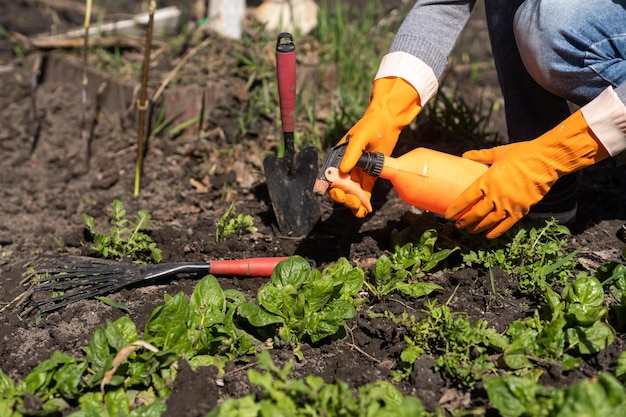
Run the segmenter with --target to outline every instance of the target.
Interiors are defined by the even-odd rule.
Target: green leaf
[[[333,278],[329,275],[318,275],[318,277],[307,283],[307,285],[302,288],[302,292],[305,302],[305,314],[321,310],[327,303],[333,294],[335,285]]]
[[[15,388],[15,384],[13,380],[9,377],[0,369],[0,399],[5,398],[9,398],[9,397],[14,389]]]
[[[584,276],[579,278],[577,278],[571,285],[565,286],[563,299],[564,298],[571,303],[578,303],[585,306],[597,307],[603,305],[604,301],[604,292],[600,282],[596,277]]]
[[[56,388],[61,396],[65,399],[71,399],[76,398],[79,394],[79,386],[87,366],[84,362],[78,362],[75,360],[62,365],[53,377],[56,384]]]
[[[76,363],[76,359],[73,357],[58,351],[55,351],[49,359],[45,360],[38,365],[25,377],[24,381],[27,391],[36,395],[42,395],[52,388],[50,384],[57,369],[68,363]]]
[[[111,307],[116,308],[130,314],[131,312],[128,307],[124,306],[124,305],[104,296],[95,296],[94,298],[98,300]]]
[[[336,334],[339,328],[348,320],[356,316],[356,310],[353,305],[343,300],[333,300],[321,311],[309,314],[305,317],[306,323],[306,329],[313,343],[315,343],[324,338]]]
[[[258,305],[254,303],[242,303],[238,308],[238,313],[248,321],[252,325],[256,327],[263,327],[274,324],[280,324],[284,323],[284,319],[282,317],[269,312],[263,309]]]
[[[236,399],[228,399],[223,403],[208,413],[206,417],[257,417],[261,416],[261,406],[252,393],[244,397]]]
[[[118,389],[111,391],[107,392],[104,397],[104,401],[106,408],[107,415],[112,417],[115,416],[123,417],[124,416],[128,416],[130,412],[130,402],[128,397],[124,389]]]
[[[197,329],[203,327],[210,327],[218,323],[222,323],[225,317],[226,303],[224,293],[217,279],[212,275],[207,275],[197,283],[192,293],[189,303],[190,310],[189,329]]]
[[[270,283],[277,288],[282,288],[286,286],[291,286],[296,289],[300,288],[302,284],[308,280],[311,270],[310,264],[303,258],[299,256],[293,256],[277,264],[270,278]]]
[[[487,378],[483,380],[484,387],[487,391],[489,399],[494,405],[503,417],[511,417],[548,415],[549,409],[543,409],[544,413],[538,414],[542,404],[538,401],[538,397],[542,396],[549,397],[549,393],[546,389],[530,379],[510,376],[495,378]]]
[[[626,406],[626,390],[615,377],[606,372],[601,372],[596,379],[583,380],[566,389],[563,403],[559,411],[559,416],[570,416],[601,417],[622,415]]]
[[[119,351],[129,344],[139,339],[138,333],[134,323],[132,321],[128,316],[123,316],[112,323],[108,323],[105,333],[107,338],[108,344],[117,351]]]
[[[140,406],[132,410],[128,416],[129,417],[160,417],[166,413],[167,409],[167,405],[160,399],[158,399],[151,404]]]
[[[502,358],[507,367],[514,370],[528,368],[532,367],[532,363],[528,357],[529,352],[525,344],[518,340],[515,340],[504,350]]]
[[[414,345],[410,345],[405,349],[401,352],[400,359],[405,362],[412,364],[416,362],[420,358],[424,351],[421,347]]]
[[[623,351],[618,358],[616,367],[615,372],[616,377],[620,379],[623,382],[626,378],[626,351]]]
[[[135,324],[130,317],[126,316],[122,316],[116,320],[109,326],[115,327],[118,331],[118,333],[122,335],[125,345],[127,345],[136,341],[140,338]]]
[[[187,322],[189,318],[189,305],[185,297],[184,293],[180,292],[175,296],[167,299],[164,305],[156,308],[152,313],[145,328],[144,337],[146,341],[163,350],[170,350],[176,352],[181,352],[188,351],[190,345],[190,341],[187,337]]]
[[[257,301],[266,311],[274,315],[282,317],[286,319],[292,314],[295,308],[296,300],[298,292],[294,287],[290,285],[281,287],[276,287],[271,282],[262,286],[257,293]]]
[[[592,326],[586,327],[579,326],[567,329],[567,335],[570,345],[579,353],[584,355],[597,353],[609,346],[613,341],[615,337],[615,331],[611,326],[603,322],[595,322]]]
[[[443,287],[439,285],[423,282],[417,282],[415,283],[401,283],[397,284],[396,289],[402,294],[408,297],[417,298],[425,296],[437,290],[443,290]]]

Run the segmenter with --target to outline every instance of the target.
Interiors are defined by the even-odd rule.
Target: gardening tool
[[[36,308],[42,313],[52,311],[78,301],[111,292],[138,282],[172,276],[184,273],[193,273],[229,276],[270,277],[278,263],[288,258],[286,257],[266,257],[231,260],[214,260],[209,262],[191,263],[144,264],[122,263],[117,261],[78,256],[50,255],[43,255],[26,265],[27,270],[32,271],[22,280],[22,284],[31,283],[30,287],[23,296],[23,300],[31,297],[34,292],[41,291],[62,292],[62,294],[36,303],[23,313],[27,314]]]
[[[300,153],[295,153],[294,144],[294,135],[296,92],[295,59],[295,46],[291,33],[282,33],[278,35],[276,49],[277,77],[280,105],[281,121],[284,144],[284,153],[282,158],[271,156],[266,157],[263,162],[268,190],[272,205],[280,231],[293,236],[302,236],[308,234],[321,216],[321,211],[317,200],[312,191],[317,174],[318,166],[318,151],[314,146],[305,147]]]

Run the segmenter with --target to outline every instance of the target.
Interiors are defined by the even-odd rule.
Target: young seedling
[[[369,292],[380,301],[388,293],[397,292],[407,297],[418,298],[427,295],[434,291],[444,289],[440,286],[429,282],[419,281],[419,279],[425,277],[427,272],[432,270],[455,251],[459,248],[438,250],[435,246],[438,236],[436,230],[427,230],[420,238],[416,244],[408,243],[401,247],[396,246],[395,251],[391,256],[383,255],[376,260],[374,276],[367,279],[365,285]]]
[[[490,359],[492,355],[500,352],[508,346],[508,340],[505,336],[500,334],[484,320],[480,319],[473,323],[463,313],[451,311],[448,306],[439,304],[435,301],[426,301],[425,316],[420,319],[407,313],[397,316],[387,311],[382,314],[372,314],[376,316],[386,318],[407,328],[409,334],[404,338],[407,346],[401,353],[398,368],[391,372],[396,380],[406,379],[410,374],[414,363],[425,353],[435,356],[435,370],[441,370],[452,377],[461,384],[465,386],[472,386],[488,372],[496,367],[496,363]]]
[[[216,242],[224,242],[229,235],[241,235],[249,233],[254,233],[258,230],[254,225],[254,220],[251,215],[236,214],[234,210],[234,203],[230,204],[229,208],[219,220],[217,224],[216,233]]]
[[[137,262],[146,262],[150,260],[158,262],[162,259],[162,255],[161,251],[151,237],[142,231],[151,225],[151,216],[146,210],[140,210],[135,216],[135,222],[126,218],[126,211],[121,201],[116,199],[111,204],[112,210],[110,222],[112,226],[107,234],[100,233],[96,230],[95,223],[95,219],[84,212],[81,216],[83,222],[94,238],[94,242],[93,249],[100,253],[106,258],[122,259],[127,257]]]

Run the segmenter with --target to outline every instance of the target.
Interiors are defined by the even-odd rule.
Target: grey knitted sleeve
[[[475,4],[475,0],[418,0],[404,20],[394,38],[389,52],[405,52],[415,56],[431,67],[437,78],[441,76],[446,66],[448,58],[461,32],[464,27]]]

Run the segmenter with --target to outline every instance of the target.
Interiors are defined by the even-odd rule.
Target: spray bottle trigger
[[[370,200],[365,192],[361,187],[359,183],[352,181],[349,174],[343,174],[339,172],[338,168],[330,166],[325,169],[324,174],[326,180],[330,183],[332,187],[336,187],[341,189],[345,192],[355,195],[369,214],[373,209]]]

